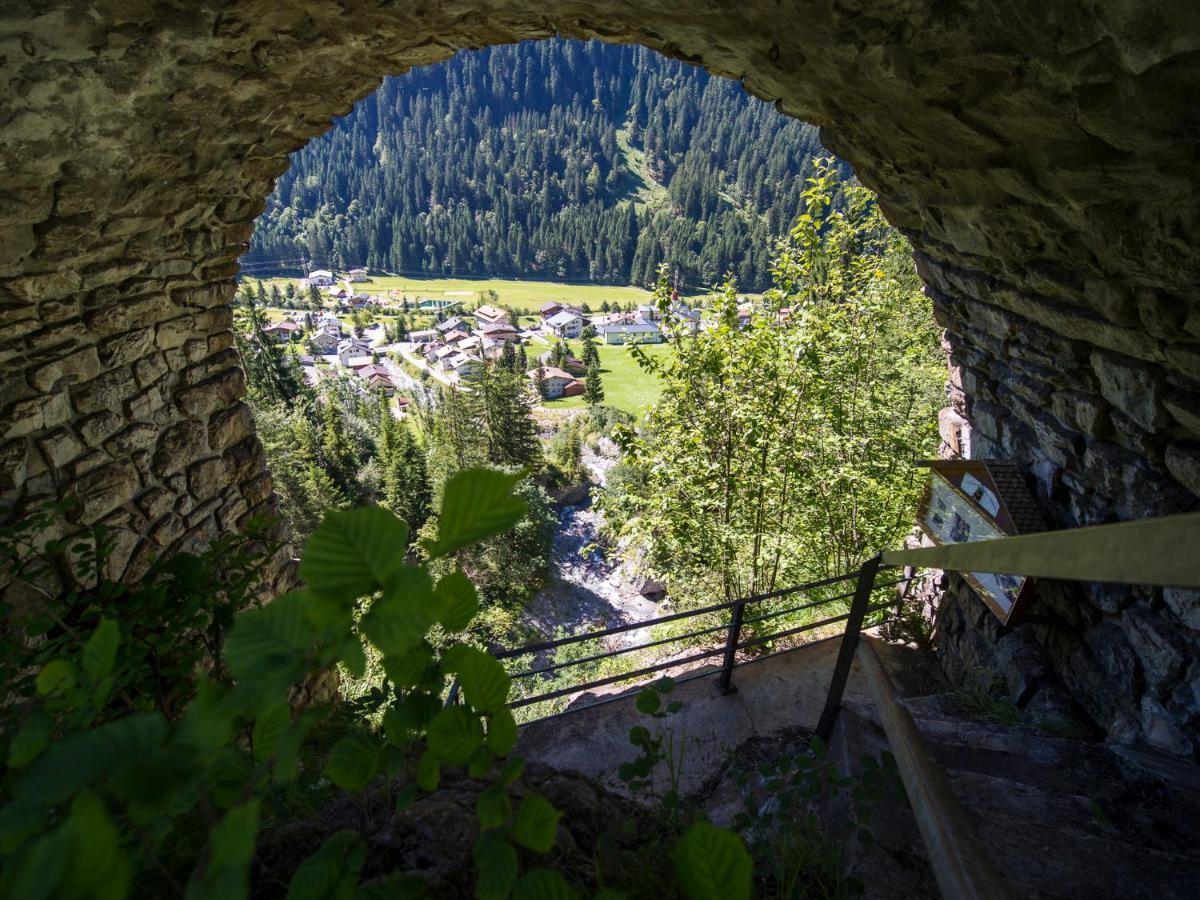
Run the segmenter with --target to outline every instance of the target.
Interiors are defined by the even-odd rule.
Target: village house
[[[468,338],[469,334],[465,331],[459,328],[455,328],[443,334],[442,338],[445,343],[450,344],[456,344]]]
[[[542,319],[545,321],[562,312],[568,312],[584,318],[584,312],[579,308],[569,304],[561,303],[554,301],[549,301],[542,304],[539,311]]]
[[[369,359],[371,352],[370,346],[366,341],[355,338],[341,340],[337,346],[337,353],[339,361],[343,366],[351,366],[351,359],[357,359],[365,356]]]
[[[276,343],[287,343],[302,336],[303,332],[303,327],[293,322],[284,321],[268,326],[263,329],[263,333],[272,341]]]
[[[647,323],[657,321],[659,315],[657,307],[653,304],[642,304],[637,307],[636,314],[636,320],[640,322]]]
[[[447,368],[455,373],[460,378],[470,378],[479,374],[483,368],[483,361],[476,355],[464,353],[459,353],[450,358]]]
[[[410,331],[407,337],[410,342],[418,344],[423,344],[435,341],[438,335],[437,331],[433,329],[424,330]]]
[[[664,337],[657,324],[633,322],[635,323],[602,326],[598,331],[605,344],[618,345],[637,342],[642,343],[661,343]]]
[[[458,329],[466,329],[468,326],[464,323],[462,319],[456,316],[451,316],[442,322],[434,324],[435,329],[442,334]]]
[[[553,399],[565,396],[572,396],[584,393],[585,387],[584,383],[562,369],[550,366],[543,366],[528,373],[531,382],[536,386],[539,372],[541,373],[542,387],[546,399]]]
[[[473,315],[477,322],[481,324],[496,324],[507,323],[509,320],[509,315],[507,311],[490,305],[483,305],[474,311]]]
[[[485,360],[492,360],[500,358],[503,353],[503,349],[508,342],[504,340],[497,340],[486,337],[481,341],[482,355]]]
[[[577,313],[565,310],[546,320],[546,324],[556,336],[566,339],[579,338],[585,324],[583,317]]]
[[[333,273],[328,270],[315,270],[307,274],[306,278],[301,280],[301,290],[307,290],[310,286],[323,287],[327,287],[333,285]]]
[[[384,366],[376,364],[369,364],[355,369],[355,374],[365,381],[369,389],[376,390],[381,390],[390,397],[395,391],[396,387],[389,372]]]
[[[485,324],[475,329],[475,333],[481,337],[493,340],[508,342],[509,341],[519,341],[519,335],[517,331],[513,326],[502,323],[495,324]]]
[[[371,280],[365,268],[353,268],[349,270],[348,277],[348,281],[353,283],[366,282]]]
[[[461,353],[456,347],[446,345],[440,348],[435,352],[434,357],[440,368],[444,370],[451,370],[450,360]]]
[[[326,329],[322,329],[317,331],[309,337],[308,343],[315,353],[322,355],[326,355],[336,353],[340,342],[340,335],[332,332]]]

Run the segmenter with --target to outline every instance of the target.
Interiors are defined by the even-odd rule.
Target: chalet
[[[563,362],[560,368],[575,376],[582,376],[586,371],[586,365],[579,359],[569,355]],[[552,366],[553,351],[546,351],[538,356],[538,362],[543,366]]]
[[[556,336],[567,339],[579,337],[585,324],[582,316],[576,313],[565,310],[552,316],[546,320],[546,324]]]
[[[366,382],[368,387],[373,390],[378,389],[390,396],[395,390],[395,385],[388,370],[383,365],[369,364],[355,369],[355,374]]]
[[[509,319],[509,315],[507,311],[490,305],[483,305],[474,311],[473,315],[477,322],[481,324],[495,324],[508,323]]]
[[[434,357],[438,365],[444,370],[450,370],[450,359],[462,353],[456,347],[450,346],[443,346],[435,352]]]
[[[546,399],[552,399],[565,396],[571,396],[583,393],[584,389],[583,383],[567,372],[555,367],[543,366],[533,370],[529,373],[529,377],[536,386],[539,372],[541,373],[542,387]]]
[[[316,332],[309,338],[308,343],[311,348],[318,354],[325,355],[336,353],[340,342],[340,335],[325,329],[321,329]]]
[[[337,346],[337,353],[339,361],[343,366],[348,366],[352,358],[370,357],[371,351],[369,344],[365,341],[354,338],[341,340]]]
[[[484,359],[491,360],[500,358],[503,354],[503,349],[508,342],[503,340],[496,340],[486,337],[482,339],[481,346]]]
[[[637,307],[636,314],[636,319],[641,322],[655,322],[659,317],[659,313],[655,304],[642,304]]]
[[[458,343],[468,338],[469,334],[465,331],[457,328],[447,332],[442,335],[442,340],[448,344]]]
[[[616,345],[638,342],[639,343],[660,343],[664,340],[662,333],[657,325],[653,323],[636,323],[603,326],[599,329],[599,333],[603,339],[605,344]]]
[[[315,270],[308,273],[305,279],[302,280],[302,289],[306,289],[311,286],[326,287],[333,285],[333,273],[328,270]]]
[[[263,333],[271,340],[276,343],[287,343],[302,336],[303,328],[299,325],[293,322],[284,321],[267,327],[263,329]]]
[[[345,288],[338,288],[329,292],[330,297],[339,303],[342,303],[348,300],[351,296],[351,292]]]
[[[447,368],[462,378],[469,378],[477,375],[483,370],[483,362],[479,357],[472,354],[459,353],[450,358]]]
[[[349,270],[348,277],[348,281],[353,283],[366,282],[371,280],[365,268],[354,268]]]
[[[408,340],[413,343],[420,344],[424,344],[437,340],[438,332],[434,329],[423,330],[411,331],[408,334]]]
[[[475,333],[482,337],[494,340],[505,341],[516,341],[520,339],[517,331],[513,326],[502,323],[495,324],[484,324],[475,329]]]
[[[444,334],[453,330],[466,327],[461,318],[453,316],[444,321],[436,324],[435,329],[440,333]]]
[[[547,301],[540,306],[540,314],[544,321],[564,310],[563,304],[552,301]]]

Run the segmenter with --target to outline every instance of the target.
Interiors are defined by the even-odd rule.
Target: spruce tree
[[[594,329],[591,335],[585,329],[582,340],[582,361],[589,370],[594,365],[599,366],[599,355],[597,347],[597,342],[594,336]]]
[[[595,408],[604,402],[604,392],[601,380],[599,362],[597,358],[588,368],[585,383],[585,396],[589,407]]]

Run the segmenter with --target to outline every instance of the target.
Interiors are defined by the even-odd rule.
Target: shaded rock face
[[[871,0],[799,2],[462,0],[433,4],[380,4],[374,0],[250,0],[188,4],[158,0],[9,0],[0,23],[0,363],[0,500],[21,510],[45,497],[79,496],[78,523],[104,522],[118,533],[112,573],[135,579],[153,554],[201,544],[274,507],[263,455],[241,402],[245,383],[233,350],[230,307],[237,259],[287,157],[376,87],[382,76],[445,59],[461,49],[555,34],[639,43],[743,81],[750,91],[823,128],[823,138],[877,194],[889,219],[909,236],[951,350],[953,406],[971,429],[971,454],[1016,460],[1025,467],[1052,524],[1063,527],[1195,508],[1200,487],[1200,160],[1192,151],[1200,126],[1194,94],[1200,75],[1200,26],[1190,2],[1061,4]],[[1183,748],[1198,734],[1195,598],[1156,591],[1090,591],[1041,601],[1050,624],[1030,626],[1032,640],[1004,646],[1001,663],[1061,682],[1109,732]],[[971,665],[996,642],[970,593],[952,589],[944,605],[950,668]],[[1114,632],[1099,625],[1118,628],[1134,655],[1132,675],[1103,665]],[[1021,697],[1037,697],[1031,678],[1012,678]]]

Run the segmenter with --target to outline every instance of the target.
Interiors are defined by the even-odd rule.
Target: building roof
[[[444,334],[443,340],[448,343],[461,341],[469,337],[468,333],[456,328]]]
[[[507,316],[507,312],[494,306],[484,304],[475,311],[475,316],[483,316],[489,318],[502,318]]]
[[[517,329],[512,325],[505,323],[483,323],[476,330],[486,334],[490,334],[502,332],[507,333],[516,333]]]
[[[554,311],[563,309],[563,304],[553,301],[547,301],[541,305],[540,310],[542,314],[548,314]]]
[[[482,360],[473,354],[464,353],[460,353],[450,359],[450,364],[454,369],[469,363],[481,364]]]
[[[428,336],[432,337],[437,335],[437,331],[434,329],[426,329],[424,330],[417,330],[409,331],[408,334],[409,338],[424,337]]]
[[[602,333],[637,333],[641,334],[654,333],[658,333],[660,329],[657,324],[647,323],[633,323],[629,324],[622,324],[601,326],[599,330]]]
[[[463,324],[461,319],[458,317],[450,317],[444,321],[435,325],[436,330],[443,332],[452,330]]]
[[[565,326],[576,320],[581,318],[578,314],[565,310],[552,316],[546,322],[554,327]]]
[[[366,268],[357,267],[349,269],[349,273],[353,274],[356,273],[361,273],[366,274],[367,270]]]
[[[333,273],[328,270],[315,270],[310,272],[309,272],[307,277],[310,279],[321,277],[329,278],[332,279]]]
[[[576,377],[558,368],[550,366],[545,366],[532,370],[528,374],[531,379],[536,379],[537,372],[542,372],[543,379],[551,379],[556,378],[568,381],[575,381]]]

